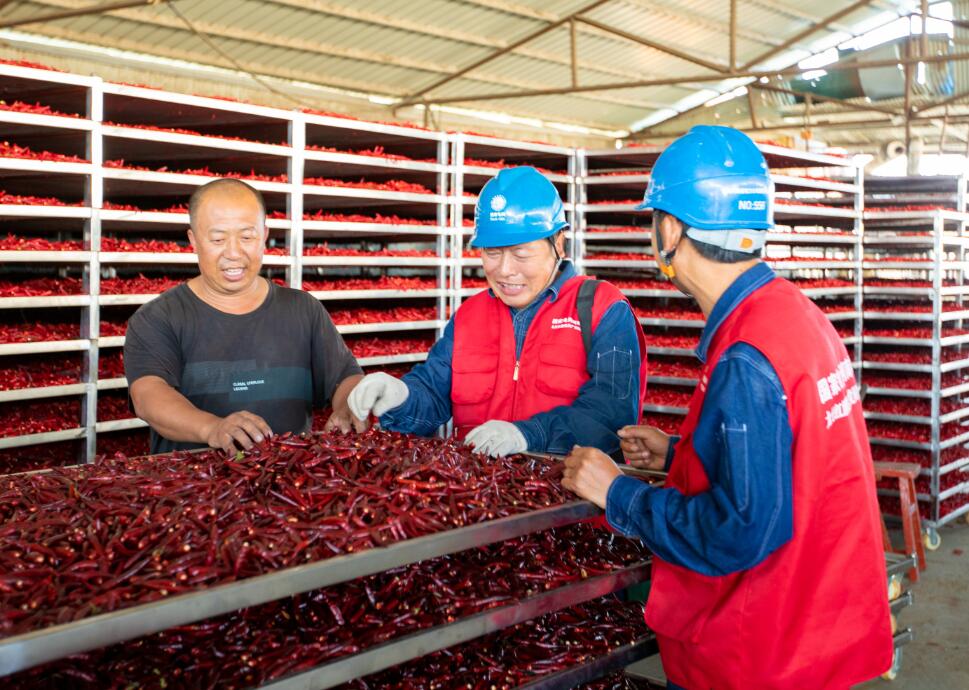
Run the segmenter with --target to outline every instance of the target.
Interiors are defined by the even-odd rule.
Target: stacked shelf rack
[[[705,321],[694,303],[658,274],[651,250],[651,213],[634,210],[649,182],[649,173],[663,147],[647,147],[579,151],[578,160],[576,247],[579,270],[610,280],[623,289],[646,332],[650,362],[649,391],[644,409],[645,421],[675,433],[697,381],[699,366],[693,352]],[[820,305],[842,335],[860,378],[862,217],[863,171],[843,158],[795,151],[769,144],[760,144],[778,191],[775,218],[777,226],[769,235],[765,258],[775,271],[801,285],[805,293]]]
[[[529,165],[541,170],[556,187],[565,205],[567,219],[570,223],[569,238],[574,240],[574,230],[576,222],[575,203],[575,149],[539,143],[516,141],[465,133],[456,133],[450,136],[452,170],[450,223],[454,233],[451,247],[453,286],[452,309],[456,310],[463,300],[481,290],[485,285],[479,254],[468,246],[473,232],[474,210],[478,195],[486,182],[505,166]],[[574,257],[575,242],[571,241],[572,253]]]
[[[195,187],[224,174],[245,179],[265,195],[269,240],[263,264],[266,278],[309,292],[324,302],[365,368],[391,368],[420,361],[444,325],[450,304],[449,147],[449,135],[401,125],[364,122],[322,113],[291,111],[115,83],[38,68],[0,63],[0,92],[8,106],[0,108],[4,147],[0,152],[0,222],[5,235],[0,294],[0,365],[8,374],[0,400],[9,423],[0,443],[0,467],[6,471],[87,460],[102,452],[147,450],[145,424],[128,410],[121,355],[126,321],[136,308],[198,271],[187,237],[187,198]]]
[[[923,466],[916,487],[927,547],[936,549],[940,543],[938,527],[969,513],[969,438],[967,392],[969,388],[969,304],[965,303],[969,288],[966,279],[969,214],[965,214],[966,178],[889,178],[877,182],[879,193],[866,212],[864,310],[866,395],[864,402],[875,459],[915,462]],[[886,485],[879,490],[885,512],[897,514],[898,491]]]

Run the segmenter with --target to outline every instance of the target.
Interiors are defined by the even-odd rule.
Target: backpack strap
[[[583,281],[580,285],[576,304],[580,323],[582,337],[585,350],[587,354],[591,351],[592,341],[592,309],[597,288],[602,281],[593,279]]]

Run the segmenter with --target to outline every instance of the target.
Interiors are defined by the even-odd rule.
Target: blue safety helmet
[[[562,201],[556,188],[542,173],[529,165],[503,169],[485,184],[478,198],[475,210],[475,233],[469,245],[474,248],[511,246],[549,237],[568,226]]]
[[[752,140],[745,134],[729,127],[700,125],[693,128],[666,148],[655,163],[643,201],[636,209],[658,209],[674,216],[690,227],[705,231],[731,230],[736,229],[767,230],[773,227],[773,203],[774,187],[763,155]]]

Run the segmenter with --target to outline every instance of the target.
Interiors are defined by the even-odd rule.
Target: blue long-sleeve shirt
[[[760,351],[745,343],[736,343],[725,351],[712,372],[692,443],[707,475],[711,488],[689,498],[673,488],[657,488],[627,476],[619,477],[611,484],[607,497],[606,516],[609,524],[625,535],[639,537],[662,559],[712,577],[752,568],[792,538],[793,522],[791,473],[793,436],[786,405],[786,398],[776,371]],[[712,340],[723,321],[746,297],[775,278],[774,272],[765,264],[759,264],[745,272],[725,291],[712,310],[695,354],[704,363]]]
[[[524,436],[531,451],[566,454],[575,444],[600,448],[609,454],[619,448],[619,440],[616,431],[623,426],[636,423],[640,417],[639,374],[640,351],[636,329],[640,328],[627,302],[617,302],[608,308],[594,331],[586,362],[591,377],[580,389],[577,397],[569,406],[559,406],[515,423]],[[431,434],[452,417],[451,402],[452,361],[454,344],[454,317],[447,323],[442,337],[431,349],[425,362],[417,366],[401,379],[408,385],[409,395],[405,402],[380,417],[380,426],[391,430],[427,435]],[[540,307],[547,300],[556,300],[564,283],[576,275],[573,265],[565,260],[556,280],[527,307],[511,310],[516,344],[516,356],[520,356],[527,332]]]

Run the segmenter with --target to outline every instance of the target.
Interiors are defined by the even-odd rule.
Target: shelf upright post
[[[570,161],[570,172],[574,180],[572,186],[574,192],[572,218],[572,257],[577,273],[585,274],[585,235],[587,227],[585,208],[587,201],[586,180],[588,163],[585,149],[581,148],[576,150]]]
[[[942,263],[944,259],[943,239],[945,228],[944,214],[936,211],[933,219],[932,332],[931,360],[932,364],[931,383],[932,388],[930,405],[931,431],[931,464],[930,493],[932,500],[932,511],[933,521],[937,527],[941,518],[939,497],[940,493],[941,433],[939,420],[940,412],[941,377],[942,299],[943,274]]]
[[[289,269],[288,283],[291,288],[301,289],[303,272],[303,217],[304,213],[303,192],[306,134],[306,119],[302,112],[294,110],[290,112],[291,119],[288,124],[288,134],[291,151],[288,174],[291,190],[288,200],[287,207],[290,224],[287,240],[291,262]]]
[[[453,234],[451,240],[450,285],[448,291],[452,314],[456,312],[462,301],[461,294],[463,269],[464,224],[463,226],[464,210],[463,206],[465,141],[464,136],[460,133],[453,135],[451,146],[453,178],[451,196],[447,198],[450,202],[451,225],[453,229]]]
[[[456,272],[460,273],[461,259],[461,252],[454,253],[454,227],[449,225],[449,205],[448,200],[449,178],[449,139],[447,134],[442,134],[437,143],[437,162],[440,167],[437,177],[436,193],[441,197],[436,207],[436,254],[441,261],[437,271],[437,281],[439,292],[437,300],[437,319],[443,324],[436,329],[436,338],[442,337],[444,330],[444,322],[448,319],[447,309],[450,302],[447,290],[448,279]]]
[[[98,395],[97,382],[99,377],[100,281],[101,211],[104,196],[102,123],[104,118],[104,96],[102,80],[96,79],[87,92],[87,115],[93,125],[88,135],[86,155],[92,167],[87,186],[85,203],[92,210],[84,235],[84,248],[90,252],[90,258],[84,278],[84,286],[89,299],[89,306],[82,308],[81,338],[89,341],[89,347],[83,355],[82,377],[86,388],[81,407],[82,425],[85,429],[82,462],[92,462],[96,452],[97,399]]]
[[[864,168],[860,165],[855,165],[854,174],[856,190],[853,207],[855,211],[854,228],[855,239],[854,248],[855,257],[854,264],[855,295],[854,302],[856,315],[854,334],[855,338],[854,353],[854,367],[859,388],[863,374],[863,340],[864,318],[863,280],[864,244]]]

